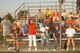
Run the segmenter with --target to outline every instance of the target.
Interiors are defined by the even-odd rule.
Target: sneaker
[[[11,47],[9,47],[8,50],[11,50]]]
[[[72,49],[75,50],[75,48]]]
[[[35,51],[37,51],[37,48],[35,48]]]
[[[17,49],[16,52],[19,52],[20,50],[21,49]]]
[[[69,47],[67,47],[67,52],[69,49]]]
[[[30,48],[27,50],[30,51],[32,49]]]
[[[5,47],[5,44],[3,44],[3,47]]]
[[[53,49],[53,51],[56,51],[56,49]]]

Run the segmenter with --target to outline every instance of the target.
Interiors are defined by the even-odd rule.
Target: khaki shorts
[[[10,34],[10,30],[8,29],[4,29],[3,32],[3,36],[8,36]]]

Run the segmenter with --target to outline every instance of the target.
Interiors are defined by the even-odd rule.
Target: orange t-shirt
[[[53,12],[52,15],[54,18],[55,16],[60,17],[60,13],[58,12]]]
[[[28,34],[31,35],[35,35],[36,33],[36,25],[34,24],[28,24]]]
[[[68,20],[68,24],[69,24],[73,25],[75,21],[73,20]]]

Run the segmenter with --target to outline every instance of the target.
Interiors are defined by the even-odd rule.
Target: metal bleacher
[[[25,2],[27,3],[23,3],[16,11],[15,9],[15,18],[17,15],[17,13],[23,10],[25,15],[25,10],[29,11],[29,14],[27,15],[34,16],[35,16],[39,9],[41,9],[42,13],[43,11],[43,14],[47,7],[53,12],[57,7],[57,10],[59,10],[59,6],[58,2]],[[71,12],[75,12],[76,10],[76,3],[71,1],[69,2],[70,1],[64,3],[64,7],[67,13]],[[62,33],[65,37],[64,39],[63,36],[61,40],[66,40],[66,39],[65,33]],[[22,41],[28,41],[28,38],[23,38]],[[80,37],[76,38],[74,39],[76,40],[80,40]],[[7,39],[7,41],[13,41],[13,39]],[[52,38],[48,39],[51,40],[55,40]],[[40,38],[36,40],[38,41],[42,39],[40,39]],[[56,8],[55,9],[55,4],[57,4]],[[76,33],[78,36],[80,33]]]

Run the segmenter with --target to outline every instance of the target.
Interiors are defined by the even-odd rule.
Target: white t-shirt
[[[68,37],[72,37],[76,32],[73,28],[68,28],[67,30],[66,28],[66,33]]]
[[[45,28],[43,27],[40,28],[41,33],[42,32],[45,32],[47,28],[48,29],[50,28],[46,26]]]

